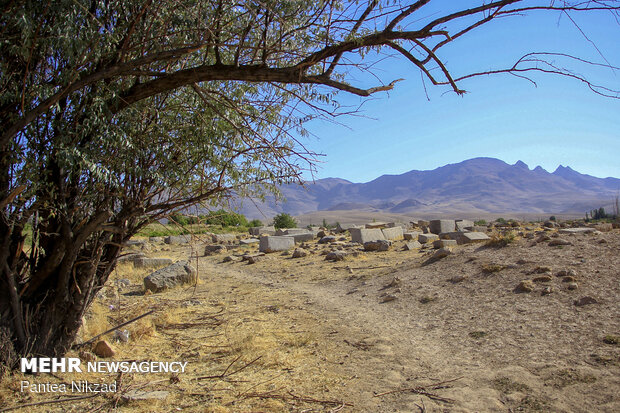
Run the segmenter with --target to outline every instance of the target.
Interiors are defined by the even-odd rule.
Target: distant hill
[[[539,166],[531,170],[526,164],[520,161],[512,165],[493,158],[475,158],[426,171],[413,170],[399,175],[384,175],[366,183],[354,183],[338,178],[329,178],[306,183],[304,187],[297,185],[286,185],[280,188],[288,201],[275,203],[273,198],[268,198],[264,204],[255,204],[247,200],[242,202],[241,212],[250,217],[270,217],[281,211],[296,215],[323,210],[356,210],[408,214],[464,212],[496,213],[515,212],[546,213],[579,213],[611,203],[620,190],[620,178],[599,178],[579,173],[567,166],[560,166],[551,174]]]

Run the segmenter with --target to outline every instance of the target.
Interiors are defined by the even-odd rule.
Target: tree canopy
[[[532,13],[548,12],[568,14],[606,11],[618,18],[619,1],[527,1],[521,0],[449,2],[443,13],[420,19],[429,1],[276,1],[184,0],[177,1],[127,0],[63,0],[37,2],[4,2],[0,7],[0,245],[0,360],[11,365],[17,354],[60,355],[71,345],[82,316],[113,269],[123,243],[147,223],[180,208],[205,201],[218,204],[232,194],[263,192],[283,182],[298,181],[304,168],[312,168],[316,156],[303,147],[304,123],[313,118],[347,112],[337,105],[337,91],[366,96],[393,88],[400,79],[378,79],[374,86],[356,84],[351,69],[372,71],[372,65],[384,52],[401,55],[430,82],[462,95],[461,80],[492,73],[510,73],[522,76],[534,71],[576,78],[601,95],[618,97],[618,91],[558,65],[556,60],[612,67],[608,62],[589,62],[569,54],[528,53],[510,67],[453,75],[441,57],[443,47],[496,19]]]

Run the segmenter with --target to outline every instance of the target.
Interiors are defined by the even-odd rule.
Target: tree
[[[277,215],[276,215],[273,220],[273,226],[277,229],[296,228],[297,224],[296,220],[290,215],[286,213],[281,213]]]
[[[461,80],[493,73],[549,73],[581,80],[596,93],[617,98],[618,92],[562,67],[560,61],[590,65],[599,64],[565,54],[528,53],[510,67],[453,75],[440,55],[445,46],[499,18],[542,12],[572,14],[604,10],[618,15],[618,1],[556,2],[511,0],[483,2],[469,8],[453,1],[444,12],[419,20],[430,0],[410,2],[280,1],[181,0],[177,2],[144,0],[62,0],[51,2],[3,2],[0,26],[0,362],[11,364],[21,355],[58,356],[64,354],[74,340],[80,320],[113,269],[123,243],[149,222],[201,201],[220,206],[231,194],[264,194],[284,182],[299,182],[302,168],[313,168],[314,156],[295,137],[304,135],[303,123],[318,116],[329,117],[347,112],[337,106],[336,92],[342,91],[364,96],[394,88],[396,79],[369,87],[352,84],[351,68],[370,71],[383,52],[401,54],[432,83],[462,95]],[[24,245],[28,234],[32,243]]]

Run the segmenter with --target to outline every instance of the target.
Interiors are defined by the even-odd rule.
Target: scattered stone
[[[107,358],[115,356],[115,352],[111,345],[105,340],[101,340],[97,342],[93,348],[93,353],[99,357],[103,358]]]
[[[569,276],[571,277],[575,277],[577,276],[577,272],[573,269],[568,269],[570,270],[561,270],[556,273],[556,277],[565,277]]]
[[[552,277],[548,275],[544,275],[542,276],[536,277],[531,281],[536,282],[550,282],[552,281]]]
[[[295,244],[295,242],[293,238],[289,236],[261,236],[260,240],[259,249],[260,252],[271,253],[269,252],[284,251],[293,248]]]
[[[158,236],[160,237],[149,237],[149,242],[154,243],[163,243],[164,241],[164,237]]]
[[[433,246],[436,250],[437,249],[445,247],[452,247],[457,245],[457,241],[456,240],[448,239],[440,239],[433,242]]]
[[[578,284],[575,282],[571,282],[567,284],[567,289],[570,290],[574,290],[578,289]]]
[[[535,241],[535,242],[540,243],[545,242],[551,240],[551,237],[547,235],[543,234],[544,235],[540,235]]]
[[[325,230],[319,230],[316,235],[318,239],[319,238],[320,239],[329,235],[329,232]]]
[[[324,244],[331,243],[336,241],[336,237],[334,236],[322,236],[318,242],[320,244]]]
[[[121,288],[123,287],[127,287],[131,286],[131,282],[129,279],[123,278],[125,279],[120,279],[115,281],[114,283],[117,287]]]
[[[598,241],[598,244],[606,244],[609,242],[606,239],[602,238]]]
[[[435,234],[421,234],[418,236],[418,240],[421,244],[425,244],[429,242],[432,242],[439,239],[439,236]]]
[[[453,283],[459,283],[465,281],[468,277],[465,275],[457,275],[450,278],[449,281]]]
[[[172,260],[168,258],[149,258],[143,257],[133,260],[134,267],[139,268],[148,268],[161,267],[172,264]]]
[[[246,254],[242,256],[242,261],[249,261],[250,258],[255,257],[261,257],[265,255],[265,253],[259,252],[258,253],[252,254]]]
[[[392,242],[388,240],[378,240],[376,241],[372,241],[366,242],[363,244],[365,252],[366,251],[387,251],[391,248]]]
[[[560,229],[558,232],[562,234],[575,234],[592,233],[598,231],[594,228],[584,227],[580,227],[576,228],[572,228]]]
[[[240,244],[245,245],[249,245],[257,243],[259,243],[259,239],[257,238],[247,238],[249,239],[244,239],[240,240]]]
[[[129,330],[115,330],[113,337],[117,341],[125,343],[129,341],[130,334]]]
[[[444,258],[452,254],[452,250],[448,247],[443,247],[439,249],[430,257],[434,260],[436,260]]]
[[[126,401],[132,401],[155,400],[164,400],[168,397],[169,393],[168,391],[151,391],[135,390],[131,390],[122,395],[122,398]]]
[[[575,301],[574,300],[574,305],[579,307],[582,306],[593,304],[597,304],[598,302],[595,298],[588,296],[584,296],[579,299]]]
[[[350,228],[349,231],[352,237],[352,241],[363,245],[364,243],[372,241],[385,240],[385,237],[380,229],[370,229]]]
[[[144,278],[144,285],[146,290],[151,291],[155,293],[187,283],[195,283],[197,274],[196,270],[190,265],[188,261],[180,261],[154,272],[148,276]]]
[[[222,262],[226,263],[231,262],[237,262],[241,260],[240,258],[232,255],[227,255],[229,256],[224,257],[222,261]]]
[[[165,237],[164,242],[165,243],[171,245],[181,244],[185,244],[189,242],[191,240],[191,236],[189,235],[180,235],[176,236],[169,236]]]
[[[530,272],[531,273],[543,274],[544,273],[552,272],[552,268],[547,266],[537,266],[535,269]]]
[[[403,230],[401,226],[393,226],[395,227],[390,227],[382,229],[383,234],[386,240],[401,240],[404,238],[403,234]]]
[[[261,260],[263,256],[259,255],[249,255],[246,260],[248,263],[249,264],[254,264]]]
[[[349,253],[347,253],[343,251],[331,251],[326,254],[325,260],[332,261],[341,261],[345,259],[348,254]]]
[[[565,276],[562,280],[562,282],[566,282],[566,283],[570,282],[574,282],[577,280],[572,276]]]
[[[205,247],[204,254],[205,256],[226,252],[227,250],[226,246],[221,245],[207,245]]]
[[[385,303],[393,301],[397,299],[398,297],[395,296],[390,294],[388,294],[382,297],[384,298],[381,299],[381,303]]]
[[[555,228],[559,226],[556,222],[550,221],[546,221],[545,223],[544,221],[543,227],[548,228]]]
[[[522,281],[515,287],[514,292],[517,293],[529,293],[533,291],[534,289],[534,285],[532,281],[530,280],[525,280],[523,281]]]
[[[430,232],[434,234],[439,234],[443,233],[454,232],[456,228],[456,224],[454,220],[431,220],[429,226]]]
[[[548,295],[552,293],[553,291],[552,287],[550,286],[546,286],[542,288],[541,295]]]
[[[299,258],[306,257],[308,254],[309,253],[305,250],[301,248],[296,248],[293,253],[292,256],[292,258]]]
[[[416,250],[420,249],[422,246],[418,241],[412,241],[405,244],[404,249],[405,250],[409,251]]]
[[[560,238],[557,238],[552,240],[547,244],[550,246],[560,246],[573,245],[571,242]]]

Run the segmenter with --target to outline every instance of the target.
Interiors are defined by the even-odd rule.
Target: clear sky
[[[424,170],[481,156],[498,158],[512,164],[521,159],[532,168],[539,165],[551,172],[559,165],[568,165],[577,171],[599,177],[620,177],[620,100],[597,96],[579,81],[539,74],[533,76],[539,85],[535,88],[530,82],[505,74],[464,81],[460,86],[469,92],[463,98],[426,82],[430,102],[426,99],[419,71],[404,59],[394,57],[381,62],[374,71],[386,83],[398,78],[406,78],[388,93],[381,92],[365,103],[360,114],[367,117],[339,117],[342,126],[315,120],[307,126],[314,136],[304,141],[313,150],[325,154],[315,178],[337,177],[356,182],[366,182],[384,174],[399,174],[413,169]],[[525,17],[513,17],[494,22],[457,40],[439,54],[455,77],[470,72],[511,66],[523,53],[533,51],[563,52],[598,61],[604,61],[599,53],[567,17],[540,13]],[[620,66],[620,24],[609,14],[574,14],[570,15],[613,66]],[[609,69],[598,70],[588,67],[572,65],[577,71],[616,90],[620,89],[620,72]],[[376,79],[358,73],[356,86],[369,87],[377,85]],[[338,100],[345,105],[358,105],[364,99],[341,93]],[[430,16],[437,11],[429,8],[426,12]]]

